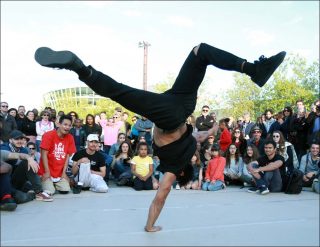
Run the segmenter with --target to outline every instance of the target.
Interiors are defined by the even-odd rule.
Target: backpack
[[[289,194],[297,194],[301,193],[303,185],[303,172],[298,169],[293,169],[292,171],[288,171],[286,175],[286,181],[284,189],[284,193]]]

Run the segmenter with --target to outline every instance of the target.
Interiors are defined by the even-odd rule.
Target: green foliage
[[[306,60],[299,56],[292,55],[287,57],[266,85],[262,88],[260,88],[253,83],[248,76],[239,73],[235,74],[235,86],[231,89],[227,91],[225,99],[228,106],[226,113],[232,116],[237,117],[241,116],[244,112],[250,112],[252,116],[256,117],[263,113],[267,109],[272,109],[275,113],[283,110],[284,106],[290,106],[294,107],[296,100],[303,99],[305,105],[308,107],[319,97],[319,61],[315,61],[311,65],[307,65]]]

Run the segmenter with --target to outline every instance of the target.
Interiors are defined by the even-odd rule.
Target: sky
[[[258,59],[260,55],[271,56],[283,50],[290,54],[298,54],[306,58],[309,63],[319,59],[319,1],[120,1],[1,1],[1,101],[7,101],[10,108],[25,105],[27,110],[43,107],[43,95],[48,92],[54,90],[85,85],[73,71],[45,68],[35,62],[34,53],[38,47],[46,46],[54,50],[70,50],[77,54],[86,65],[91,65],[96,69],[110,76],[119,82],[138,88],[143,88],[143,49],[137,45],[143,40],[151,44],[148,48],[148,90],[154,84],[165,81],[171,76],[176,77],[184,61],[192,48],[202,42],[230,52],[251,62]],[[233,73],[209,66],[205,79],[210,80],[210,91],[222,94],[234,84]]]

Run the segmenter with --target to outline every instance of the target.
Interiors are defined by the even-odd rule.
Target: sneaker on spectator
[[[16,203],[19,204],[25,203],[33,200],[33,196],[31,194],[23,192],[19,190],[15,190],[12,194],[13,197]]]
[[[0,206],[0,210],[3,211],[14,211],[16,209],[17,205],[13,198],[6,198],[2,200],[1,199]]]
[[[49,202],[53,201],[53,199],[48,193],[44,192],[38,192],[40,193],[36,194],[36,200],[40,201]]]
[[[180,187],[178,183],[175,187],[176,190],[180,190]]]
[[[267,187],[263,186],[262,186],[259,191],[260,191],[260,194],[264,195],[269,193],[270,192]]]
[[[249,193],[258,193],[260,191],[259,188],[256,187],[252,187],[247,190]]]

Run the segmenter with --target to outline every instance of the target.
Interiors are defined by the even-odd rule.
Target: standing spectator
[[[43,134],[54,129],[54,123],[49,120],[50,116],[50,112],[47,110],[45,110],[40,113],[40,117],[43,119],[37,122],[36,123],[36,131],[37,135],[36,140],[37,150],[39,153],[40,149],[40,146],[42,139]]]
[[[306,113],[304,108],[300,107],[299,106],[297,114],[294,114],[289,129],[289,142],[291,142],[294,146],[299,161],[300,163],[301,157],[305,154],[306,154],[308,147],[307,143],[308,125],[306,119]]]
[[[258,191],[262,195],[268,194],[270,192],[280,192],[283,186],[283,182],[282,178],[285,176],[285,172],[284,159],[281,155],[276,154],[276,143],[272,140],[266,140],[264,144],[265,155],[261,156],[257,161],[249,164],[248,169],[252,175],[256,185],[256,187],[250,188],[249,187],[248,192],[253,193],[257,193]]]
[[[140,118],[136,115],[134,115],[131,120],[132,120],[131,130],[130,133],[129,138],[131,141],[132,148],[135,149],[136,144],[138,139],[139,133],[139,132],[135,127],[135,123],[136,123],[138,118]]]
[[[274,119],[276,120],[271,126],[269,130],[269,134],[271,135],[274,131],[281,131],[283,134],[284,126],[284,116],[282,112],[278,112],[278,113],[274,115]]]
[[[57,123],[59,122],[56,110],[52,108],[51,108],[48,110],[50,114],[50,116],[49,120],[53,122],[55,124],[55,128],[56,128],[58,127],[56,123]]]
[[[196,126],[196,119],[194,115],[192,114],[187,118],[186,123],[192,126],[193,127],[193,131],[197,131]]]
[[[261,136],[263,139],[267,138],[267,131],[265,126],[264,123],[266,119],[266,117],[264,113],[262,114],[261,115],[261,116],[257,118],[256,125],[254,126],[258,126],[261,131]],[[251,133],[250,138],[252,138],[252,134],[253,132],[251,128]]]
[[[261,155],[264,155],[264,139],[261,137],[262,133],[261,129],[257,126],[256,126],[252,128],[252,137],[249,141],[248,139],[248,145],[251,144],[255,145],[259,151],[260,156]]]
[[[268,136],[270,133],[270,128],[272,124],[276,121],[273,117],[273,111],[270,109],[266,109],[264,115],[265,113],[265,121],[263,123],[265,127],[267,134]]]
[[[130,135],[131,125],[128,121],[129,116],[128,112],[123,112],[121,116],[121,119],[124,124],[124,125],[126,136],[129,136]]]
[[[40,148],[41,148],[41,158],[40,165],[39,174],[42,180],[42,185],[44,189],[50,191],[51,194],[54,194],[56,190],[63,194],[67,194],[70,190],[69,179],[66,173],[67,165],[68,167],[69,156],[76,152],[76,149],[72,135],[69,132],[71,128],[72,120],[70,116],[64,115],[59,118],[59,124],[60,124],[58,128],[45,133],[42,140]]]
[[[221,131],[221,133],[219,141],[220,149],[223,153],[227,150],[229,146],[232,142],[231,135],[227,127],[227,125],[224,118],[219,121],[219,128]]]
[[[16,118],[18,114],[18,112],[16,108],[11,108],[7,111],[9,112],[7,113],[16,119]]]
[[[22,105],[21,104],[18,108],[18,113],[16,117],[17,129],[21,131],[22,125],[26,118],[25,113],[26,111],[24,106]]]
[[[77,119],[79,119],[79,117],[78,113],[74,111],[70,111],[67,115],[70,115],[72,119],[72,126],[74,126],[76,118]]]
[[[91,114],[87,114],[86,118],[85,123],[83,126],[83,130],[84,130],[86,134],[86,139],[89,134],[98,134],[99,138],[101,137],[102,130],[101,126],[96,123],[95,121],[95,117]]]
[[[110,121],[104,122],[105,121],[101,122],[100,123],[103,130],[104,142],[104,152],[109,153],[110,155],[111,146],[116,143],[117,143],[118,139],[119,132],[122,125],[122,122],[116,120],[120,117],[118,115],[114,115],[113,117],[108,120]],[[114,152],[114,151],[115,150],[111,151]]]
[[[1,137],[0,139],[5,142],[7,142],[9,139],[9,135],[13,130],[17,129],[17,125],[15,119],[15,118],[8,114],[8,103],[3,101],[1,103],[1,110],[0,114],[2,117],[2,130],[0,133]]]
[[[86,140],[86,134],[83,128],[82,127],[82,120],[77,118],[74,122],[74,126],[71,128],[70,133],[73,137],[75,142],[76,150],[79,151],[84,148]]]
[[[216,191],[225,188],[224,179],[224,170],[226,162],[225,158],[221,156],[220,155],[219,150],[219,146],[217,145],[213,145],[211,149],[212,158],[209,162],[205,173],[205,177],[204,182],[202,186],[202,190]]]
[[[34,108],[33,107],[32,111],[34,114],[34,118],[36,122],[41,120],[41,116],[40,118],[38,109]]]
[[[152,190],[153,188],[152,178],[153,170],[153,162],[152,158],[148,155],[148,148],[147,143],[140,142],[137,147],[138,151],[138,155],[133,157],[131,161],[131,169],[133,176],[133,188],[138,191],[143,190]]]
[[[309,152],[303,156],[302,156],[299,169],[303,172],[304,176],[303,177],[303,186],[310,187],[315,179],[319,177],[320,169],[320,147],[319,149],[320,144],[318,143],[312,143],[311,145],[310,152]]]
[[[275,131],[272,133],[272,137],[273,141],[275,141],[277,145],[277,154],[281,155],[284,159],[285,162],[284,165],[286,169],[286,170],[293,171],[294,168],[298,169],[299,165],[299,162],[293,145],[289,142],[285,141],[284,137],[281,131]]]
[[[316,142],[320,143],[320,100],[318,100],[314,102],[314,106],[312,111],[311,111],[306,120],[306,122],[308,125],[308,133],[307,142],[310,147],[311,145],[311,143]]]
[[[75,153],[72,158],[73,162],[72,167],[72,173],[75,178],[75,182],[81,182],[83,187],[89,187],[91,191],[96,192],[100,192],[104,193],[108,192],[108,187],[104,180],[106,172],[106,168],[104,156],[99,152],[96,151],[99,144],[99,138],[97,134],[90,134],[87,138],[87,145],[86,149],[83,149]]]
[[[144,136],[149,146],[151,146],[152,141],[152,137],[151,132],[152,132],[153,124],[150,120],[143,116],[142,115],[141,119],[137,119],[137,122],[135,123],[135,127],[139,132],[139,136]]]
[[[254,127],[255,123],[251,121],[251,117],[249,112],[247,112],[243,114],[243,121],[241,125],[241,130],[243,135],[246,140],[250,139],[251,128],[252,129]]]
[[[213,127],[214,121],[213,117],[209,115],[209,106],[205,105],[202,107],[202,111],[201,116],[197,117],[196,120],[196,127],[198,131],[206,131]]]
[[[37,134],[36,129],[36,122],[34,118],[34,114],[33,111],[28,111],[26,115],[26,118],[24,122],[22,122],[21,129],[21,130],[31,142],[36,143],[36,138]]]
[[[292,108],[289,106],[285,106],[283,110],[283,114],[284,118],[283,119],[284,121],[282,129],[283,134],[286,140],[289,140],[288,133],[289,135],[289,128],[290,124],[293,114]]]
[[[242,133],[239,127],[237,127],[233,130],[232,135],[232,143],[235,144],[235,145],[239,151],[239,155],[242,156],[243,156],[246,150],[247,144],[247,142],[243,135],[243,131]]]

